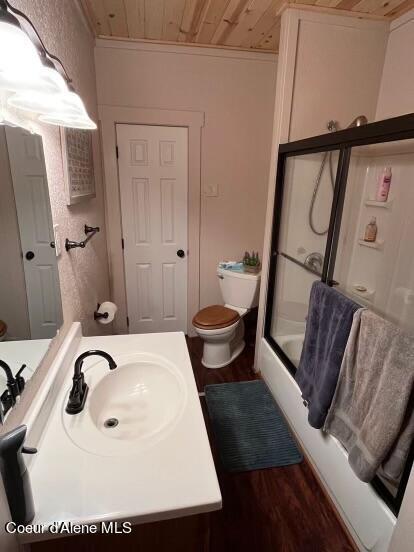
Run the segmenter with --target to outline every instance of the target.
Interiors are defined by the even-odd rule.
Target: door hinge
[[[125,247],[125,245],[124,238],[121,238],[121,244],[123,251]]]
[[[130,324],[128,315],[126,318],[127,326],[129,329]]]
[[[119,158],[119,149],[117,144],[116,147],[116,157]]]

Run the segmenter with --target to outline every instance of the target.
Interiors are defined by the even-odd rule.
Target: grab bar
[[[321,277],[322,275],[321,273],[316,270],[313,269],[308,265],[283,252],[279,252],[279,254],[283,257],[287,259],[311,273],[317,276]]]

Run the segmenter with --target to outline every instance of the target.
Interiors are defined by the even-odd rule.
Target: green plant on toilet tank
[[[243,258],[243,264],[245,269],[255,271],[253,270],[258,270],[260,266],[260,261],[258,252],[257,252],[252,251],[251,255],[250,253],[246,251]]]

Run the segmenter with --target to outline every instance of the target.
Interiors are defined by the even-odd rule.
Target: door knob
[[[25,254],[25,258],[30,261],[31,260],[35,257],[35,255],[33,251],[29,251]]]
[[[177,252],[177,256],[181,258],[184,258],[185,257],[185,253],[184,250],[180,249]]]

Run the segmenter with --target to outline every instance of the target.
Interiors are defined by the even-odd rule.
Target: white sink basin
[[[63,423],[69,438],[79,447],[88,452],[104,456],[119,456],[137,454],[165,438],[178,420],[183,411],[186,401],[186,387],[181,374],[176,366],[162,356],[145,353],[115,357],[118,367],[110,372],[107,362],[97,357],[90,357],[91,365],[84,370],[85,380],[89,387],[89,392],[84,410],[80,414],[70,415],[65,412],[67,397],[62,407]]]
[[[104,521],[130,521],[134,524],[156,522],[161,520],[206,513],[221,508],[221,495],[184,333],[174,333],[81,337],[80,324],[75,323],[65,338],[60,352],[49,370],[42,387],[24,421],[30,430],[28,444],[38,447],[38,453],[27,459],[36,507],[34,523],[46,532],[20,533],[18,537],[22,544],[60,536],[47,530],[55,521],[77,524],[100,524]],[[113,357],[119,366],[111,372],[105,359],[92,356],[84,360],[85,380],[89,387],[84,410],[76,415],[68,415],[65,410],[72,381],[75,359],[81,354],[92,349],[101,349]],[[118,426],[105,428],[105,421],[112,417],[118,418]]]

